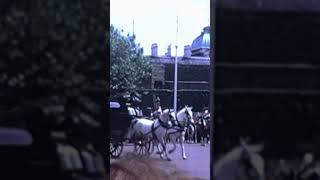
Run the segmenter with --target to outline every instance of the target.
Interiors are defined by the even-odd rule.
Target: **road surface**
[[[156,154],[156,149],[155,151],[151,156],[157,158],[155,159],[159,159],[160,167],[167,168],[169,163],[174,165],[189,175],[193,177],[198,177],[202,179],[209,180],[210,178],[210,145],[202,146],[199,144],[185,144],[185,148],[187,157],[187,160],[183,160],[182,157],[181,149],[179,144],[177,144],[177,146],[176,151],[169,155],[172,160],[172,161],[169,162],[165,160],[160,159],[160,156]],[[124,148],[122,155],[128,152],[133,152],[133,146],[129,144],[130,145],[125,145]],[[173,148],[172,144],[167,144],[167,147],[169,150]],[[115,161],[115,159],[111,159],[111,162]],[[169,171],[171,170],[169,169],[165,169]]]

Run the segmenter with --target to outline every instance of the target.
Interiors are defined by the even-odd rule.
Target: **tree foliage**
[[[122,93],[132,93],[143,86],[143,81],[150,77],[151,73],[150,65],[148,59],[143,54],[143,50],[140,45],[135,42],[135,35],[129,35],[125,36],[121,34],[124,31],[120,31],[111,24],[110,31],[110,90],[111,96],[116,96]]]
[[[101,93],[107,94],[107,82],[105,74],[107,73],[106,60],[106,35],[107,19],[106,21],[107,7],[106,2],[102,1],[57,1],[53,0],[43,1],[37,0],[23,5],[12,2],[5,11],[1,11],[0,24],[1,31],[0,36],[1,55],[0,68],[0,81],[2,105],[9,109],[23,109],[26,107],[34,106],[40,108],[46,117],[43,121],[53,120],[55,125],[58,126],[66,121],[71,121],[76,124],[84,124],[89,127],[101,127],[101,122],[99,122],[99,114],[102,108],[99,103],[107,99],[102,99]],[[92,96],[93,92],[100,93],[96,98]],[[100,102],[96,99],[100,98]]]

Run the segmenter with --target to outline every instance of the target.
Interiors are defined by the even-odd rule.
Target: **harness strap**
[[[158,118],[159,122],[161,126],[167,129],[170,127],[162,121],[162,120]]]
[[[187,120],[187,126],[183,126],[178,119],[177,115],[174,116],[176,116],[176,120],[178,125],[173,125],[177,127],[184,128],[188,127],[190,124],[189,120],[188,122]],[[185,112],[187,116],[188,116],[187,112]]]
[[[175,124],[172,126],[177,127],[183,128],[182,124],[180,123],[178,119],[177,114],[175,114],[177,125]]]
[[[167,136],[167,132],[169,128],[168,129],[168,125],[167,127],[164,122],[163,122],[159,119],[158,118],[160,125],[156,127],[155,126],[154,122],[151,127],[151,131],[148,132],[144,134],[143,133],[140,135],[145,136],[151,133],[153,137],[153,138],[157,138],[156,134],[155,133],[155,132],[158,128],[162,126],[163,127],[166,129],[166,134]],[[138,119],[134,119],[133,123],[132,124],[132,128],[138,121]]]
[[[131,124],[131,128],[133,128],[133,126],[139,121],[136,119],[134,119]]]
[[[159,127],[159,125],[156,129],[153,122],[151,129],[151,132],[154,139],[156,138],[155,130]]]

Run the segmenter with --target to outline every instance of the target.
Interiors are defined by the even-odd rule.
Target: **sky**
[[[210,0],[110,0],[110,24],[114,25],[117,28],[124,31],[124,35],[133,33],[133,28],[136,36],[136,42],[140,44],[143,47],[145,55],[151,55],[151,46],[154,42],[158,44],[158,55],[166,55],[168,45],[172,43],[171,54],[175,55],[176,52],[174,46],[178,43],[178,55],[180,56],[184,54],[184,45],[191,45],[193,40],[200,35],[204,27],[210,25]],[[177,22],[177,16],[178,18],[178,39],[176,42]],[[133,26],[133,21],[134,23],[134,29]]]

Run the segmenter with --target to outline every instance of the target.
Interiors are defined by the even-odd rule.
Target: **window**
[[[163,84],[162,83],[161,81],[155,81],[154,84],[154,88],[158,89],[162,89]]]

